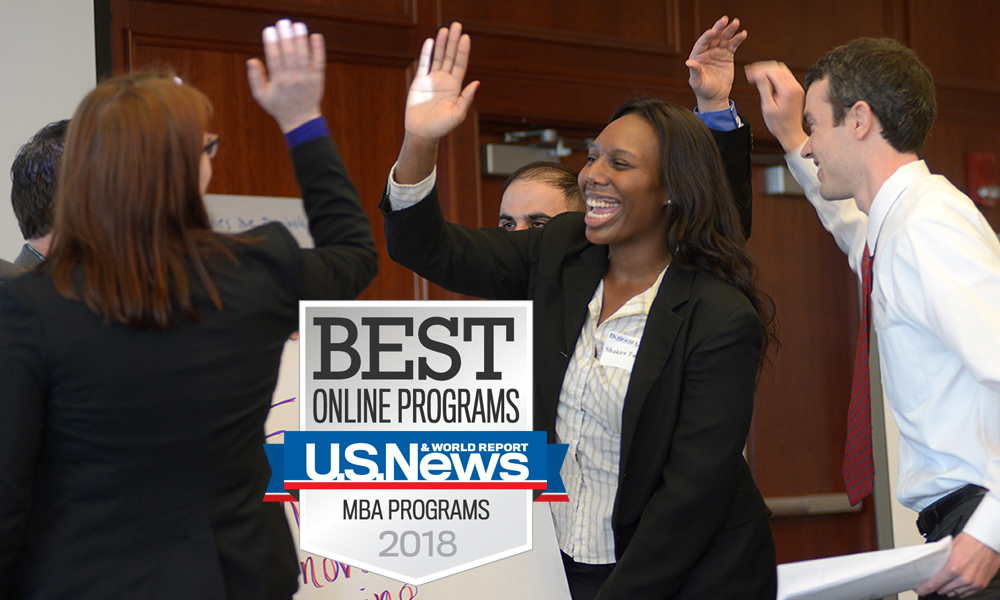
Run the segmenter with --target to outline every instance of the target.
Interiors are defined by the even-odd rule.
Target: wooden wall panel
[[[967,155],[971,152],[985,152],[1000,157],[1000,122],[988,119],[964,119],[945,113],[938,118],[932,128],[930,136],[922,154],[932,172],[944,174],[957,187],[968,195]],[[1000,205],[991,208],[979,207],[995,231],[1000,231]],[[994,111],[1000,106],[1000,97],[997,97]]]
[[[932,171],[946,176],[959,188],[968,193],[967,153],[982,152],[1000,155],[1000,64],[996,47],[1000,16],[996,11],[997,3],[990,0],[971,0],[961,3],[943,3],[926,0],[907,0],[911,17],[911,46],[934,76],[937,91],[938,115],[922,154]],[[981,209],[995,230],[1000,230],[1000,207]],[[942,35],[945,31],[954,35]]]
[[[848,554],[877,549],[877,541],[873,525],[875,521],[874,504],[870,499],[865,499],[860,513],[771,518],[771,527],[776,547],[777,564]]]
[[[902,0],[857,0],[806,2],[787,0],[763,3],[752,0],[697,0],[699,24],[703,30],[720,14],[738,17],[750,35],[737,54],[737,68],[732,97],[753,128],[758,152],[778,155],[782,151],[765,127],[759,111],[759,99],[756,89],[748,84],[742,72],[742,65],[761,60],[777,60],[786,63],[801,82],[809,67],[831,49],[858,37],[893,37],[906,43],[908,35],[907,9]]]
[[[1000,30],[1000,16],[996,0],[965,0],[961,2],[943,2],[932,0],[907,0],[910,16],[911,46],[934,75],[936,86],[985,91],[1000,95],[1000,60],[989,60],[988,57],[997,55],[998,30]]]
[[[137,66],[129,38],[137,36],[161,37],[160,46],[238,49],[250,55],[261,54],[260,32],[265,26],[273,24],[276,20],[297,14],[308,21],[311,31],[325,34],[329,60],[382,65],[404,68],[410,65],[416,55],[413,24],[408,20],[390,19],[361,21],[338,17],[306,16],[287,10],[243,9],[237,2],[235,7],[174,2],[112,0],[112,40],[113,66],[117,72]]]
[[[758,388],[753,440],[747,456],[756,467],[780,461],[780,457],[795,454],[801,459],[781,470],[760,469],[757,481],[766,496],[782,496],[842,492],[841,456],[828,454],[826,447],[842,446],[846,435],[846,422],[836,416],[846,414],[850,396],[857,328],[856,279],[840,249],[822,226],[811,204],[801,196],[771,197],[763,193],[763,173],[758,169],[754,192],[754,232],[747,244],[760,270],[760,285],[776,303],[781,347],[772,366],[763,373]],[[781,431],[782,435],[768,436],[764,433]]]
[[[576,0],[554,0],[547,2],[483,2],[479,0],[452,0],[445,3],[447,20],[460,20],[469,32],[506,38],[534,41],[549,41],[568,46],[582,46],[607,50],[674,55],[679,53],[677,0],[662,0],[655,2],[610,3],[606,2],[580,2]]]
[[[219,8],[229,11],[238,11],[243,13],[260,12],[297,15],[301,18],[308,17],[323,17],[358,21],[414,23],[416,18],[416,0],[367,0],[360,2],[353,0],[160,0],[159,5],[173,5],[180,8],[194,7],[198,10]]]
[[[540,116],[536,111],[545,111],[545,116],[578,122],[604,122],[612,109],[624,99],[644,93],[655,93],[693,104],[693,98],[686,84],[687,72],[683,62],[696,35],[693,25],[691,3],[674,0],[648,0],[616,4],[562,0],[527,2],[486,3],[475,0],[439,0],[442,22],[460,19],[474,41],[470,76],[484,81],[481,97],[496,93],[504,114]],[[495,108],[487,97],[476,105],[485,113],[494,114]]]
[[[898,0],[855,0],[807,2],[797,2],[790,0],[763,2],[755,0],[697,0],[702,29],[723,14],[739,18],[749,33],[748,39],[738,52],[738,60],[742,63],[772,59],[782,60],[794,71],[804,71],[830,49],[858,37],[905,36],[905,24]]]
[[[644,95],[654,95],[684,106],[694,107],[696,102],[692,91],[685,81],[668,83],[661,79],[645,78],[634,78],[628,81],[596,76],[576,81],[569,81],[539,76],[506,73],[473,65],[469,77],[481,79],[482,83],[474,103],[485,121],[508,122],[515,126],[522,122],[544,127],[554,127],[558,129],[589,130],[593,136],[605,125],[616,107],[629,98]]]

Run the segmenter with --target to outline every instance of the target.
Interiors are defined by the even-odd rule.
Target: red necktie
[[[845,485],[851,503],[853,506],[872,493],[874,474],[872,453],[871,400],[869,370],[869,338],[871,309],[872,275],[872,259],[866,243],[862,266],[862,308],[850,405],[849,409],[843,473]]]

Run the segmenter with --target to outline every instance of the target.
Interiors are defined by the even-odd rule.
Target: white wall
[[[93,0],[0,0],[0,136],[0,257],[11,261],[20,250],[23,240],[10,205],[10,167],[17,149],[44,125],[52,121],[70,117],[79,101],[96,83]]]

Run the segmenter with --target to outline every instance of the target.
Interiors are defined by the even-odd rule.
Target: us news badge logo
[[[545,433],[532,431],[532,351],[531,302],[472,302],[303,302],[300,311],[300,432],[285,431],[284,446],[265,445],[273,472],[267,499],[285,500],[297,489],[300,502],[300,546],[304,550],[399,580],[418,585],[531,549],[531,500],[565,501],[566,494],[558,475],[566,447],[547,444]]]

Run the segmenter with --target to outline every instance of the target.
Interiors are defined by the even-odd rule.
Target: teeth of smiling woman
[[[617,202],[596,198],[588,198],[587,201],[588,206],[595,208],[610,208],[617,205]]]
[[[619,202],[613,200],[609,200],[598,198],[587,198],[588,216],[592,219],[605,219],[611,216],[616,208],[620,206]]]

